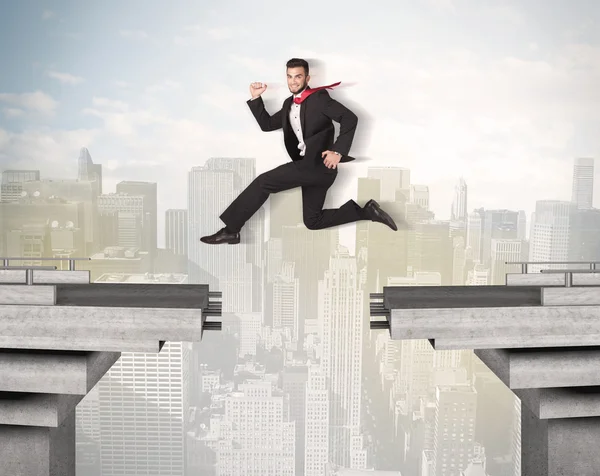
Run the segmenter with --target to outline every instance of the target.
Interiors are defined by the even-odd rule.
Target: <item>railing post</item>
[[[73,259],[69,259],[69,271],[74,271],[75,269],[75,260]]]
[[[527,272],[528,268],[527,263],[522,263],[521,265],[522,269],[522,271],[521,269],[522,274],[527,274]]]
[[[8,267],[9,265],[9,261],[8,259],[4,259],[3,261],[3,265],[4,267]]]
[[[26,270],[26,284],[28,285],[32,285],[33,283],[33,268],[30,268]]]
[[[565,275],[565,287],[572,287],[573,277],[573,273],[571,272],[566,272]]]

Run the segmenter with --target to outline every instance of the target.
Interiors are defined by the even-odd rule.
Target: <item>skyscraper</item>
[[[95,182],[95,186],[96,194],[98,195],[102,194],[102,165],[93,163],[91,156],[87,148],[81,147],[78,159],[78,181],[84,181]]]
[[[187,234],[188,217],[187,210],[183,209],[170,209],[165,212],[165,248],[172,251],[174,254],[187,256],[188,250],[188,232]]]
[[[559,261],[567,261],[569,252],[569,234],[570,229],[576,209],[576,205],[572,202],[552,200],[541,200],[536,202],[536,207],[534,217],[532,221],[532,233],[530,239],[531,244],[530,249],[530,257],[529,261],[550,261],[554,262]],[[537,273],[539,266],[533,265],[531,271]],[[564,267],[567,265],[550,265],[548,267]]]
[[[594,158],[576,158],[574,163],[572,189],[572,197],[571,201],[576,204],[577,208],[588,209],[592,207],[593,197],[594,173]]]
[[[149,252],[151,257],[155,257],[157,246],[157,183],[133,181],[122,181],[116,185],[116,192],[127,194],[131,196],[143,196],[143,201],[142,222],[143,226],[142,245],[142,249]]]
[[[462,221],[466,220],[467,216],[467,186],[465,181],[462,176],[455,187],[454,198],[452,203],[451,216],[451,220],[458,220]]]
[[[188,176],[188,269],[191,283],[206,283],[223,292],[223,312],[254,312],[259,310],[262,302],[262,287],[255,281],[262,279],[256,271],[261,261],[263,245],[263,213],[257,213],[242,231],[242,242],[235,246],[211,246],[200,242],[200,237],[211,233],[224,226],[219,217],[222,212],[255,177],[255,158],[211,158],[202,166],[193,167]]]
[[[366,453],[356,441],[360,439],[361,417],[361,397],[363,325],[362,312],[363,293],[358,289],[358,276],[355,258],[349,256],[347,249],[340,246],[334,256],[330,257],[329,268],[325,273],[324,279],[319,282],[319,318],[323,318],[323,353],[322,364],[327,380],[330,394],[330,460],[334,463],[355,469],[364,469],[366,465]]]

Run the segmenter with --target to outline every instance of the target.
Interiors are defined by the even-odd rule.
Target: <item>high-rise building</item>
[[[259,211],[241,231],[241,244],[234,246],[211,246],[200,242],[200,237],[212,234],[224,226],[219,216],[254,178],[255,170],[255,160],[250,158],[213,158],[208,160],[204,166],[193,167],[188,176],[188,259],[188,267],[191,283],[206,283],[223,293],[223,312],[258,312],[261,308],[263,296],[261,266],[262,261],[264,214]]]
[[[426,185],[416,185],[411,185],[410,202],[418,205],[425,210],[429,210],[429,187]]]
[[[482,263],[482,256],[483,226],[485,219],[485,212],[483,208],[475,210],[468,215],[467,222],[467,233],[466,246],[469,251],[468,256],[476,263]]]
[[[152,258],[156,257],[157,241],[157,183],[133,181],[122,181],[117,184],[116,189],[117,194],[127,194],[131,196],[139,196],[143,197],[142,223],[143,231],[141,248],[149,253]]]
[[[284,392],[289,396],[290,408],[290,421],[295,421],[296,437],[296,444],[295,461],[296,459],[295,472],[296,476],[305,474],[306,421],[307,405],[307,398],[309,371],[306,364],[299,365],[288,365],[282,372],[282,387]]]
[[[449,222],[432,220],[416,223],[408,234],[408,244],[407,259],[408,265],[413,272],[418,271],[430,271],[439,272],[442,277],[442,285],[451,285],[453,278],[453,268],[452,264],[453,254],[453,245],[450,237]]]
[[[584,209],[588,209],[592,207],[594,182],[594,158],[576,158],[574,163],[572,187],[572,197],[571,201],[579,208]]]
[[[380,196],[380,201],[392,202],[396,201],[397,191],[401,190],[402,192],[406,194],[407,202],[410,197],[410,169],[399,167],[369,167],[367,174],[368,178],[379,179],[381,183]]]
[[[524,241],[527,239],[527,221],[526,214],[524,210],[519,210],[518,215],[517,238],[518,239]]]
[[[554,262],[567,261],[569,253],[569,232],[576,209],[576,204],[572,202],[551,200],[542,200],[536,202],[536,206],[534,218],[532,221],[532,231],[530,239],[530,256],[529,261],[542,262]],[[531,272],[538,272],[539,266],[531,265]],[[548,265],[547,267],[557,268],[567,266],[565,265]]]
[[[482,241],[482,263],[489,268],[491,267],[491,251],[492,239],[517,239],[519,222],[519,212],[502,209],[485,210],[482,229],[483,230]]]
[[[16,202],[21,198],[23,189],[23,183],[30,181],[40,181],[40,170],[4,170],[2,173],[2,179],[0,185],[0,202]]]
[[[526,257],[523,253],[523,241],[516,239],[492,239],[491,266],[491,285],[501,285],[506,284],[506,273],[516,273],[520,272],[520,265],[506,264],[506,262],[513,262],[526,261]]]
[[[167,474],[177,476],[184,476],[185,461],[184,457],[185,413],[184,394],[184,348],[181,342],[167,342],[158,354],[124,353],[99,383],[99,412],[102,474],[108,476],[145,476],[149,474]]]
[[[137,248],[145,251],[149,251],[143,247],[144,225],[144,196],[131,195],[124,193],[113,193],[102,195],[98,197],[98,208],[100,227],[100,235],[99,240],[101,249],[110,246],[119,246],[129,248]]]
[[[232,476],[239,476],[251,474],[269,476],[295,476],[295,422],[290,421],[288,396],[279,391],[273,390],[271,382],[264,380],[249,380],[238,386],[238,391],[233,392],[225,398],[225,412],[221,422],[214,428],[211,420],[211,430],[218,441],[218,474],[226,474]]]
[[[582,209],[580,208],[574,211],[569,228],[569,244],[568,261],[600,261],[600,209],[591,208],[589,209]]]
[[[477,394],[470,384],[463,385],[441,386],[436,387],[435,401],[436,405],[436,413],[434,427],[434,476],[453,476],[466,469],[474,454],[475,423],[477,406]]]
[[[93,163],[91,156],[87,148],[81,147],[78,159],[78,175],[77,179],[80,181],[93,182],[96,195],[102,195],[102,165]]]
[[[327,378],[323,368],[318,365],[309,365],[308,382],[306,388],[306,415],[305,462],[305,476],[322,476],[325,472],[325,468],[329,460],[330,452],[330,403],[329,398],[330,392],[328,389]]]
[[[467,219],[467,186],[465,180],[461,177],[459,181],[455,187],[454,194],[454,198],[452,203],[451,214],[451,220],[458,220],[462,221]]]
[[[187,210],[183,209],[170,209],[165,212],[165,248],[171,251],[176,255],[182,255],[187,256],[188,252],[188,233],[187,229],[188,221],[188,217]]]
[[[273,285],[273,328],[280,329],[290,329],[294,339],[299,339],[299,279],[295,277],[294,267],[294,263],[288,262],[284,262],[282,268],[281,273],[276,276]]]
[[[318,296],[319,310],[318,317],[323,320],[323,330],[322,341],[323,349],[322,366],[327,378],[330,402],[330,461],[354,469],[366,469],[366,451],[356,443],[360,439],[361,417],[363,329],[362,308],[363,294],[358,287],[358,276],[355,257],[350,257],[346,248],[340,246],[334,255],[329,259],[329,269],[325,272],[324,279],[319,282]]]

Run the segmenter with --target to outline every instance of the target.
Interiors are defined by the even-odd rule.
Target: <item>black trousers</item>
[[[316,164],[309,161],[301,160],[284,164],[260,175],[242,192],[219,217],[230,230],[239,231],[243,226],[260,208],[271,194],[299,187],[302,187],[303,222],[308,229],[314,230],[327,228],[366,219],[362,209],[355,201],[350,200],[337,209],[322,209],[328,191],[337,176],[337,169],[329,169],[323,164]]]

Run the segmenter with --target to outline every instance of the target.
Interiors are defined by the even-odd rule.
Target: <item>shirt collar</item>
[[[308,84],[304,89],[298,93],[294,94],[294,98],[299,97],[304,91],[304,90],[309,89],[309,88]]]

